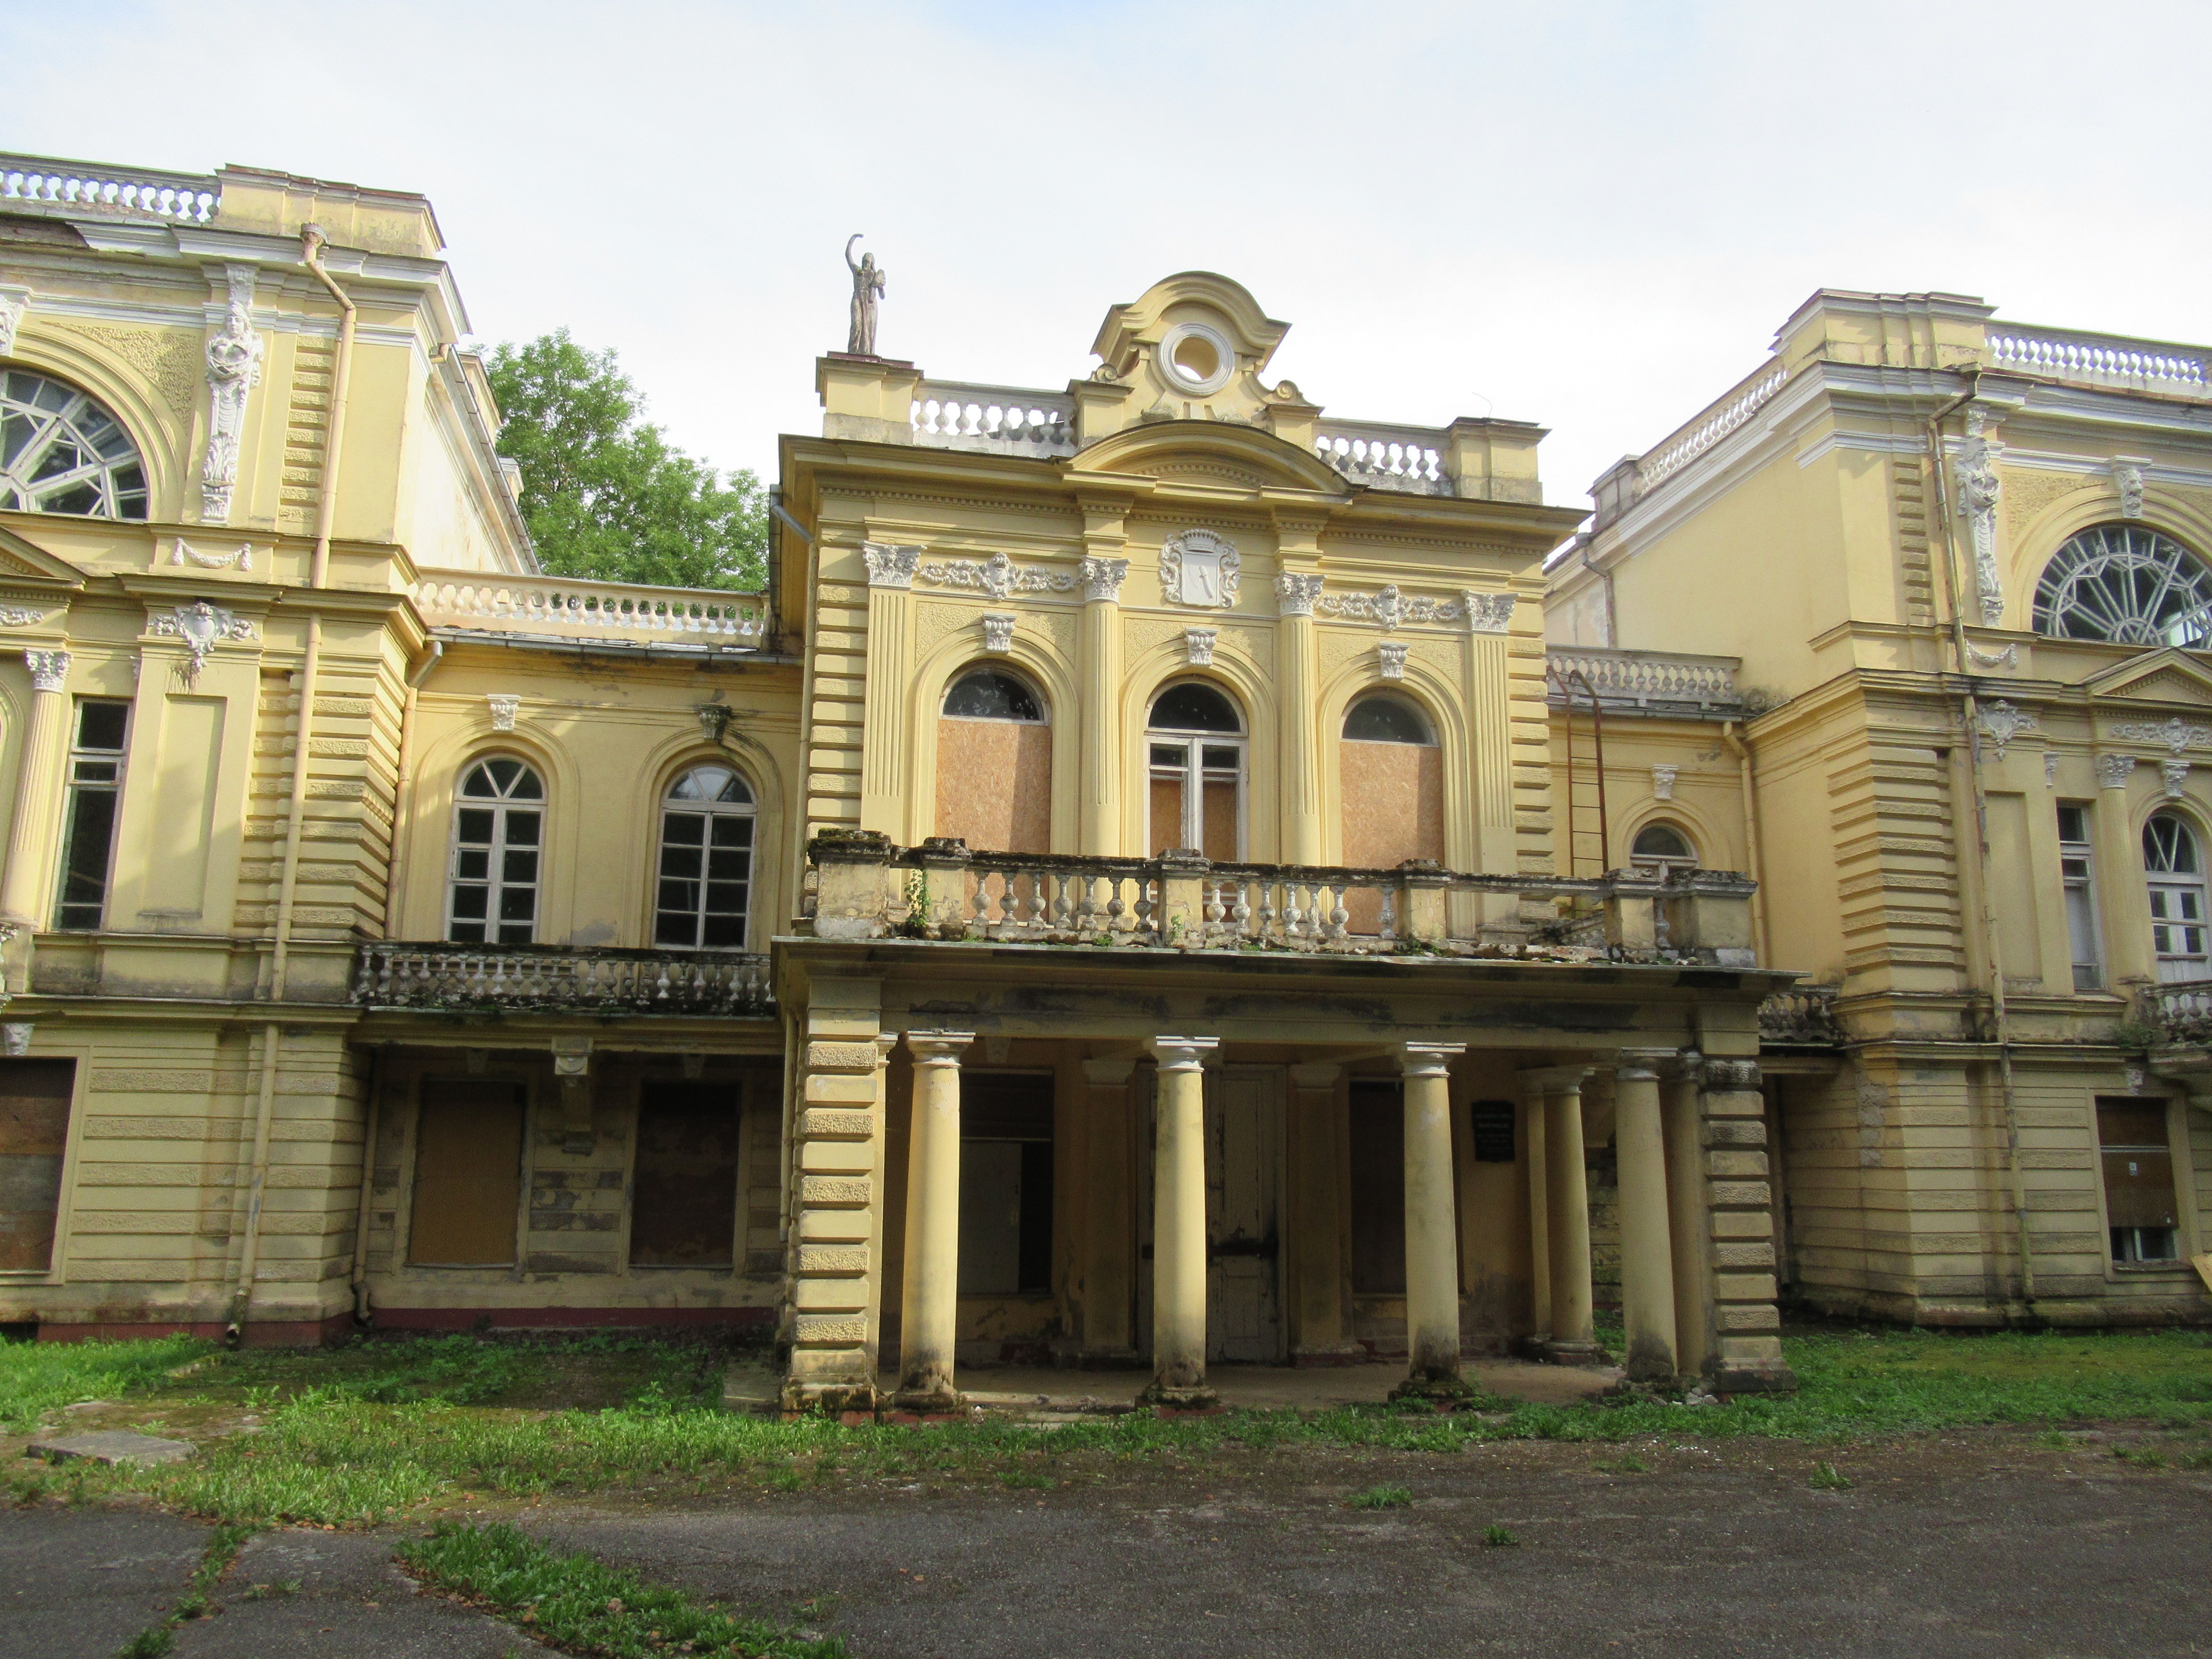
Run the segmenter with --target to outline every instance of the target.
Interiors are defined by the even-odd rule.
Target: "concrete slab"
[[[121,1431],[96,1431],[80,1434],[33,1439],[26,1448],[27,1455],[55,1462],[81,1460],[111,1465],[126,1462],[163,1465],[191,1458],[197,1449],[191,1443]]]
[[[167,1613],[179,1597],[206,1547],[206,1527],[146,1509],[43,1504],[22,1509],[0,1507],[0,1659],[109,1659],[123,1644]]]

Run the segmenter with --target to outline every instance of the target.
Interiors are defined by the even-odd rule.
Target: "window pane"
[[[448,939],[450,942],[482,944],[485,942],[485,930],[483,921],[464,921],[457,920],[449,926]]]
[[[124,748],[130,706],[124,702],[88,701],[80,705],[77,746],[81,748],[120,750]]]
[[[498,792],[505,794],[520,776],[524,769],[519,762],[507,758],[496,758],[484,763]]]
[[[541,821],[538,812],[525,810],[509,810],[505,816],[505,839],[508,845],[534,847],[539,842]]]
[[[697,847],[678,846],[664,847],[661,861],[661,872],[664,878],[695,879],[702,873],[702,851]]]
[[[742,915],[728,916],[709,915],[705,921],[703,929],[703,945],[709,949],[742,949],[744,944],[744,920]]]
[[[494,814],[489,811],[477,809],[465,809],[458,814],[457,837],[462,843],[487,846],[493,839]]]
[[[502,922],[515,921],[527,922],[534,918],[534,891],[526,888],[506,888],[501,890],[500,896],[500,917]]]
[[[702,815],[671,812],[664,815],[663,841],[668,844],[696,846],[702,843],[706,819]]]
[[[689,915],[696,908],[698,886],[694,882],[664,878],[659,884],[657,904],[663,911],[676,912]]]
[[[502,864],[502,882],[532,886],[537,879],[538,854],[533,851],[524,849],[508,849],[504,855]]]
[[[655,944],[661,946],[689,948],[695,945],[697,928],[696,919],[690,912],[674,913],[663,909],[656,918]]]
[[[61,902],[70,918],[61,925],[77,927],[97,927],[101,922],[118,796],[113,790],[88,788],[75,792],[64,855],[64,874]]]
[[[1243,729],[1240,716],[1227,697],[1210,685],[1192,682],[1169,687],[1154,702],[1150,724],[1153,728],[1173,731],[1241,732]]]
[[[465,848],[458,851],[455,862],[456,878],[462,881],[480,882],[489,879],[489,854],[485,849]]]
[[[461,793],[465,798],[484,798],[496,795],[497,790],[485,766],[479,764],[471,769],[464,780]]]
[[[749,848],[752,842],[753,821],[750,817],[731,815],[719,815],[714,821],[712,826],[712,842],[717,848]]]
[[[1018,678],[998,670],[977,670],[959,678],[947,694],[942,712],[950,716],[985,720],[1039,722],[1044,718],[1042,706],[1034,694]]]
[[[501,922],[499,930],[499,942],[505,945],[526,945],[533,943],[533,929],[528,922],[514,923]]]
[[[452,914],[457,920],[466,919],[483,920],[487,915],[489,889],[480,885],[460,885],[454,888],[452,897]]]
[[[1431,741],[1425,721],[1408,705],[1395,698],[1371,696],[1355,703],[1346,716],[1343,735],[1348,740],[1425,744]]]

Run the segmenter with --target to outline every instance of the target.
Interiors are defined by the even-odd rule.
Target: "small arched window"
[[[1166,687],[1153,701],[1146,734],[1150,787],[1150,842],[1154,856],[1173,849],[1191,848],[1216,861],[1233,861],[1243,856],[1245,842],[1245,726],[1237,706],[1219,690],[1204,682],[1187,681]]]
[[[2201,648],[2212,638],[2212,568],[2175,540],[2139,524],[2097,526],[2071,537],[2051,558],[2037,585],[2033,622],[2037,633],[2073,639]]]
[[[459,794],[450,866],[447,938],[453,942],[524,944],[533,943],[539,882],[544,791],[538,775],[520,759],[494,756],[473,764],[465,775]]]
[[[1431,745],[1436,741],[1423,714],[1408,702],[1389,696],[1371,695],[1361,698],[1347,711],[1342,735],[1346,740]]]
[[[2142,832],[2142,848],[2154,944],[2160,980],[2171,982],[2202,979],[2212,973],[2212,954],[2208,954],[2206,888],[2203,855],[2197,833],[2185,820],[2172,812],[2160,812],[2150,817]]]
[[[1042,701],[1029,685],[1012,673],[992,668],[977,668],[963,675],[954,683],[945,696],[942,714],[949,718],[1043,724],[1047,719]]]
[[[1663,872],[1674,869],[1693,869],[1698,866],[1698,858],[1692,844],[1683,832],[1671,824],[1656,823],[1647,825],[1637,834],[1632,848],[1632,864],[1637,868]]]
[[[24,370],[0,372],[0,508],[129,520],[148,517],[148,490],[143,463],[127,432],[109,410],[88,394],[53,378]]]
[[[729,767],[708,763],[679,775],[667,793],[663,809],[654,932],[655,945],[672,948],[742,950],[745,945],[756,814],[753,793],[743,778]]]

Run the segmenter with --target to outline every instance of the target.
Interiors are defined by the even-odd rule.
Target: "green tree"
[[[498,345],[486,364],[504,422],[497,448],[521,468],[520,506],[543,568],[549,574],[666,586],[756,591],[763,582],[767,512],[765,492],[753,472],[740,468],[726,475],[666,443],[660,428],[640,420],[643,400],[611,350],[594,353],[574,343],[566,327],[526,343]]]

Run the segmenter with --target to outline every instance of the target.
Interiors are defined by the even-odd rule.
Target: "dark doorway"
[[[1356,1294],[1401,1295],[1406,1291],[1404,1131],[1403,1085],[1400,1079],[1353,1078],[1350,1091],[1350,1162],[1352,1286]]]
[[[635,1162],[629,1260],[632,1266],[726,1267],[733,1265],[742,1092],[735,1082],[690,1082],[647,1079],[641,1085]]]

